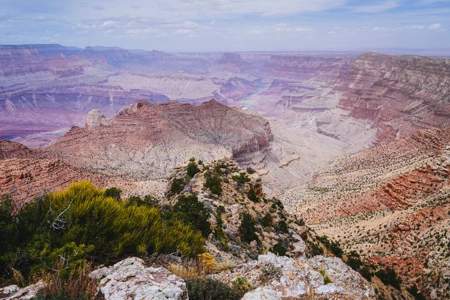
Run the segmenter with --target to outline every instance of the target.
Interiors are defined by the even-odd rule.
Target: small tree
[[[251,215],[247,213],[243,213],[241,216],[241,224],[239,228],[240,237],[243,242],[249,243],[254,240],[258,241],[259,240],[257,235],[256,232],[255,222]]]
[[[196,161],[195,163],[195,159],[191,159],[187,166],[186,172],[187,170],[187,175],[192,178],[193,177],[200,171],[198,167]]]
[[[221,182],[220,176],[216,174],[213,174],[209,172],[208,171],[205,175],[205,181],[204,186],[209,189],[212,193],[217,195],[221,195],[222,191]]]

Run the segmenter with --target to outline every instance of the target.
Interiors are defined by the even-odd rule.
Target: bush
[[[318,238],[332,253],[338,257],[342,257],[343,253],[343,251],[338,243],[330,240],[325,236],[322,236]]]
[[[232,285],[233,289],[243,296],[244,294],[252,289],[252,285],[250,284],[246,278],[242,277],[237,277],[234,281],[233,279]]]
[[[188,291],[188,295],[190,300],[214,300],[218,299],[223,300],[236,300],[240,299],[243,295],[238,291],[231,288],[225,284],[217,280],[206,278],[201,278],[199,279],[187,280],[186,282]]]
[[[247,175],[247,174],[242,172],[237,175],[233,175],[232,178],[235,181],[240,185],[242,185],[250,181],[250,179]]]
[[[167,253],[178,252],[183,255],[193,257],[202,252],[204,241],[200,232],[193,229],[191,225],[175,218],[163,218],[160,210],[154,207],[130,203],[126,200],[118,201],[110,197],[105,196],[104,192],[94,187],[91,183],[85,181],[73,184],[65,190],[58,192],[51,193],[30,203],[20,210],[14,218],[13,226],[0,226],[0,232],[2,236],[0,262],[3,271],[1,275],[7,277],[13,268],[22,273],[27,280],[34,273],[45,271],[52,267],[61,256],[66,257],[69,269],[76,268],[86,260],[91,260],[97,263],[112,263],[126,256],[132,255],[143,256],[154,253]],[[9,223],[11,217],[7,215],[10,210],[8,202],[2,202],[0,206],[0,213],[5,214],[5,219],[1,218],[0,223],[5,220]]]
[[[281,233],[288,233],[288,227],[287,223],[283,220],[281,220],[276,224],[275,228],[276,232]]]
[[[214,236],[218,241],[223,250],[228,250],[228,243],[227,238],[223,229],[223,225],[222,214],[224,212],[224,208],[223,206],[219,206],[216,210],[216,226],[214,229]]]
[[[265,216],[260,219],[260,224],[264,227],[271,227],[272,225],[273,220],[272,219],[272,215],[270,213],[266,213]]]
[[[178,200],[174,207],[174,211],[176,214],[176,216],[185,222],[192,225],[195,229],[200,230],[204,237],[206,237],[209,235],[211,231],[210,224],[208,220],[210,216],[209,210],[205,207],[203,203],[199,202],[197,196],[194,194],[189,194],[185,195],[181,195]]]
[[[171,183],[170,188],[169,195],[173,195],[178,194],[183,191],[184,188],[186,184],[185,180],[182,178],[174,178]]]
[[[279,242],[272,247],[271,252],[272,252],[280,256],[282,256],[286,255],[287,251],[288,251],[289,243],[287,240],[280,240]]]
[[[258,237],[256,233],[255,222],[251,215],[247,213],[243,213],[241,216],[241,223],[239,228],[239,232],[241,240],[244,242],[249,243],[254,240],[259,241]]]
[[[187,175],[192,178],[193,177],[200,171],[198,167],[196,161],[195,163],[195,159],[191,159],[187,166],[186,171],[187,171]]]
[[[205,180],[204,187],[208,188],[211,192],[212,193],[217,195],[221,195],[222,191],[220,175],[214,174],[210,172],[206,172],[205,176]]]
[[[119,189],[115,187],[112,187],[105,190],[104,195],[106,197],[111,197],[117,200],[119,200],[121,199],[121,195],[122,191]]]
[[[253,202],[260,202],[260,201],[255,190],[253,186],[252,186],[247,193],[247,197]]]

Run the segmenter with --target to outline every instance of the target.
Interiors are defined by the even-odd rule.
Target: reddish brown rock
[[[272,137],[269,123],[259,116],[247,114],[235,109],[230,108],[213,100],[197,106],[173,102],[166,104],[154,105],[142,102],[137,103],[122,111],[111,120],[99,122],[98,126],[88,126],[84,128],[74,127],[54,144],[48,148],[48,152],[61,158],[72,165],[108,175],[118,175],[136,179],[154,179],[165,178],[173,168],[193,157],[206,161],[228,157],[237,158],[241,155],[262,150],[268,147]]]
[[[370,53],[361,56],[352,62],[351,67],[342,71],[339,80],[339,88],[344,94],[340,102],[341,107],[351,111],[353,117],[373,120],[378,130],[378,141],[395,138],[399,136],[407,136],[422,128],[442,128],[450,125],[450,59],[444,59],[414,56],[395,56]]]
[[[8,141],[1,141],[0,139],[0,160],[4,159],[13,158],[23,158],[31,156],[33,153],[33,151],[25,146],[19,143]]]
[[[441,298],[448,297],[449,285],[439,277],[450,272],[450,267],[446,263],[449,254],[450,228],[450,128],[423,130],[410,137],[383,144],[337,161],[329,171],[317,175],[307,190],[302,193],[303,200],[298,206],[298,213],[320,234],[324,234],[339,242],[347,251],[355,250],[362,254],[366,261],[385,268],[392,267],[401,278],[404,286],[410,287],[416,285],[422,293],[428,296],[434,294]]]

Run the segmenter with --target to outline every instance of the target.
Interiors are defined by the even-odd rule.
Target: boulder
[[[106,300],[132,299],[147,300],[167,299],[182,300],[188,299],[186,285],[182,279],[162,267],[146,267],[143,260],[135,257],[131,257],[117,263],[110,267],[104,267],[93,271],[89,277],[99,280],[98,285],[99,291]]]
[[[1,288],[0,289],[0,299],[7,300],[26,300],[35,298],[39,292],[40,291],[46,287],[45,283],[41,280],[36,283],[23,288],[20,288],[16,285],[12,285]]]

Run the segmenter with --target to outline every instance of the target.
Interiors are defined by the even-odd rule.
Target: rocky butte
[[[111,119],[107,119],[98,112],[94,111],[89,113],[85,128],[74,127],[45,150],[75,166],[108,175],[116,175],[136,179],[161,179],[167,177],[173,168],[194,157],[204,161],[209,161],[226,157],[236,159],[245,154],[261,151],[269,147],[272,135],[269,123],[259,116],[245,113],[212,100],[199,105],[183,104],[172,102],[156,105],[143,102],[139,102],[124,109]]]

